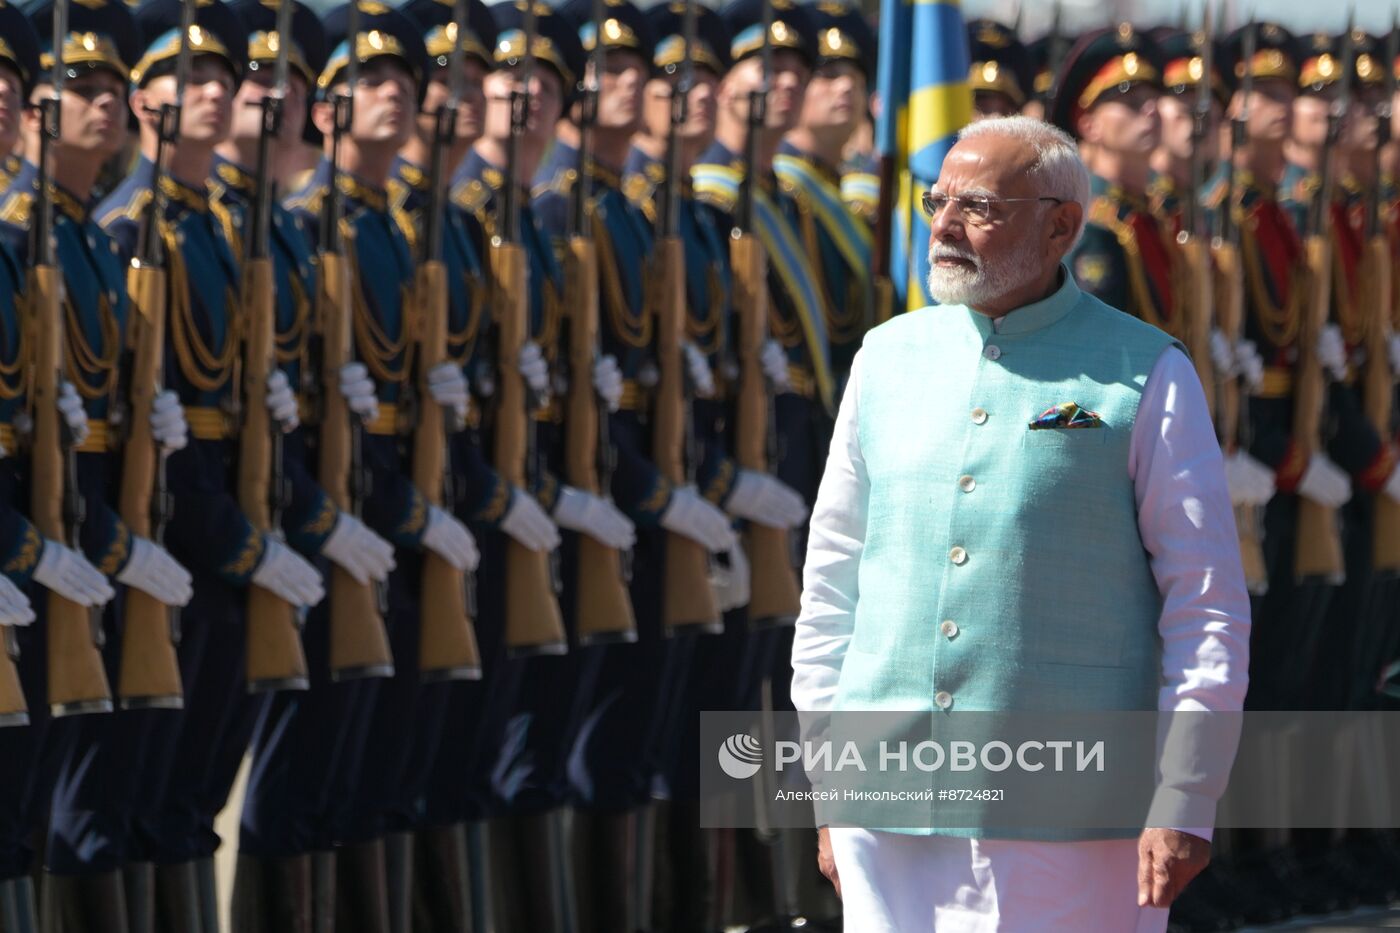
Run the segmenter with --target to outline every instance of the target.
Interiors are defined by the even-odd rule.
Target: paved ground
[[[1282,924],[1265,927],[1245,927],[1240,933],[1253,933],[1266,930],[1317,931],[1317,933],[1347,933],[1383,929],[1400,929],[1400,908],[1387,910],[1373,908],[1349,914],[1326,918],[1301,918]]]

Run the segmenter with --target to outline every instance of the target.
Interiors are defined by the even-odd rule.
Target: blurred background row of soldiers
[[[721,11],[674,0],[641,11],[625,1],[356,3],[317,14],[290,0],[41,0],[0,9],[0,238],[1,606],[11,659],[0,676],[0,930],[126,931],[699,930],[839,925],[839,905],[816,873],[811,833],[700,828],[698,712],[790,708],[788,657],[807,519],[847,370],[863,335],[896,305],[889,270],[890,171],[873,150],[877,40],[860,12],[829,2],[735,0]],[[1394,37],[1294,34],[1270,22],[1224,28],[1209,11],[1195,30],[1112,27],[1023,45],[1011,26],[957,22],[955,118],[1025,112],[1075,133],[1096,182],[1089,226],[1069,265],[1083,288],[1177,335],[1191,351],[1216,413],[1255,607],[1251,708],[1387,709],[1389,666],[1400,653],[1400,490],[1395,451],[1397,147],[1389,141],[1399,55]],[[1184,928],[1217,929],[1394,898],[1400,869],[1393,833],[1219,833],[1215,861],[1173,915]],[[234,876],[218,877],[216,821],[246,760]]]

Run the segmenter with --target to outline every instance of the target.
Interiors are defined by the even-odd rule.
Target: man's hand
[[[1197,836],[1174,829],[1148,828],[1141,834],[1138,847],[1138,905],[1167,909],[1193,878],[1203,870],[1210,861],[1211,843]]]
[[[830,839],[828,827],[823,826],[818,829],[818,848],[817,857],[819,870],[834,886],[838,899],[841,895],[841,887]]]

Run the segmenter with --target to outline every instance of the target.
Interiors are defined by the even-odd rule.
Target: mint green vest
[[[853,636],[841,672],[835,710],[1155,710],[1160,677],[1160,598],[1138,530],[1134,491],[1127,469],[1131,435],[1144,385],[1160,354],[1175,343],[1170,336],[1081,292],[1066,270],[1062,287],[1052,297],[1009,314],[995,333],[990,319],[963,306],[935,306],[895,318],[866,334],[859,371],[858,432],[870,488]],[[1099,414],[1100,428],[1030,430],[1027,423],[1065,401]]]

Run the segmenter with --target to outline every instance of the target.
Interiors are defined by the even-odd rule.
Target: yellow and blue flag
[[[927,288],[929,227],[920,205],[921,196],[938,176],[944,156],[956,140],[957,131],[970,120],[973,99],[967,81],[971,64],[967,36],[958,0],[881,0],[878,87],[881,102],[876,145],[884,157],[892,159],[894,193],[889,258],[896,310],[912,310],[930,304]]]

